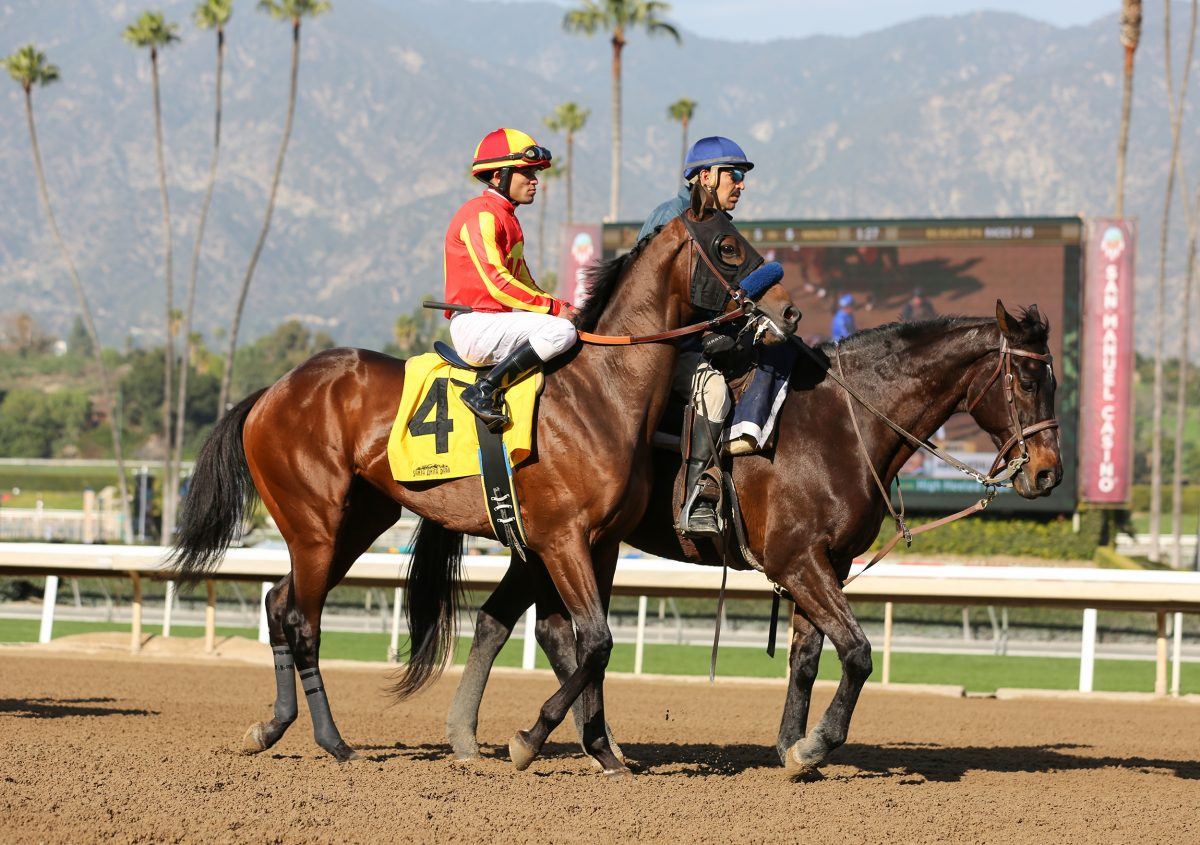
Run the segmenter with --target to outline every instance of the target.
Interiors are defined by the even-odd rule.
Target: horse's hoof
[[[622,766],[621,767],[612,769],[604,770],[603,775],[607,778],[613,780],[630,781],[634,781],[634,775],[628,767]]]
[[[343,742],[334,748],[330,748],[324,749],[339,763],[345,763],[362,759],[359,755],[350,747]]]
[[[785,768],[789,777],[794,780],[804,782],[819,780],[823,778],[818,768],[824,758],[824,754],[818,755],[804,748],[805,740],[799,740],[791,747],[786,755]]]
[[[454,761],[467,762],[480,759],[479,747],[476,745],[471,747],[454,747],[452,753]]]
[[[256,723],[248,729],[242,740],[241,750],[244,754],[249,755],[257,754],[268,749],[270,745],[267,740],[265,731],[265,727],[263,723]]]
[[[518,731],[509,742],[510,759],[517,771],[525,771],[538,754],[528,740],[528,734],[524,731]]]

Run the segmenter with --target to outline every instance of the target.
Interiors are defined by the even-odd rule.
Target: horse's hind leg
[[[805,736],[812,690],[816,677],[824,636],[795,607],[791,621],[793,632],[789,656],[790,670],[789,685],[777,742],[777,748],[781,761],[786,767],[788,750]]]
[[[274,746],[297,717],[298,707],[296,694],[294,661],[283,626],[284,616],[288,603],[292,577],[290,572],[266,594],[265,607],[276,678],[276,695],[272,717],[269,721],[256,723],[248,730],[243,740],[242,750],[249,754],[259,753]]]
[[[287,489],[286,495],[268,479],[255,481],[287,542],[292,560],[290,588],[285,595],[281,626],[304,689],[317,743],[341,762],[357,756],[344,741],[334,722],[319,666],[320,626],[324,603],[330,590],[339,582],[353,563],[383,531],[399,518],[401,506],[360,479],[347,476],[344,496],[332,499],[320,497],[315,491]],[[295,484],[295,477],[288,477],[288,486]]]
[[[797,741],[788,751],[785,766],[796,777],[811,777],[817,775],[817,768],[833,750],[841,746],[846,740],[853,711],[862,688],[872,671],[871,646],[854,616],[831,565],[827,560],[814,555],[803,567],[792,568],[783,584],[796,600],[800,610],[812,625],[829,637],[836,649],[842,664],[842,677],[833,700],[817,725],[805,738]]]

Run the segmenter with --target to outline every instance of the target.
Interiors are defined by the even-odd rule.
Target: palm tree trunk
[[[682,135],[682,146],[679,173],[682,174],[685,165],[688,145],[687,143],[688,131],[688,119],[685,117],[681,119]]]
[[[1157,563],[1161,557],[1159,537],[1162,519],[1162,435],[1164,394],[1163,357],[1163,335],[1165,316],[1166,256],[1175,178],[1179,163],[1179,151],[1183,110],[1189,79],[1194,47],[1197,7],[1197,0],[1192,1],[1192,23],[1186,58],[1183,67],[1178,101],[1174,98],[1170,54],[1170,0],[1164,0],[1165,74],[1168,103],[1171,113],[1172,148],[1165,195],[1160,236],[1160,264],[1155,304],[1154,383],[1152,421],[1150,529],[1151,543],[1148,558]]]
[[[614,32],[612,39],[612,89],[611,93],[612,103],[611,153],[610,202],[608,217],[609,223],[618,220],[621,173],[622,148],[621,144],[622,126],[622,110],[621,60],[624,43],[622,30],[618,27]]]
[[[1177,388],[1173,458],[1172,491],[1172,533],[1173,537],[1172,566],[1177,569],[1182,567],[1182,554],[1181,549],[1184,433],[1186,417],[1186,394],[1190,345],[1190,322],[1192,287],[1194,276],[1194,265],[1197,246],[1197,218],[1200,214],[1200,209],[1183,193],[1188,229],[1187,261],[1179,342]],[[1199,0],[1193,0],[1190,27],[1188,51],[1180,97],[1180,114],[1176,116],[1182,121],[1182,107],[1195,40]],[[1177,166],[1186,192],[1186,179],[1181,161]]]
[[[164,161],[159,79],[156,50],[151,48],[151,57],[155,127],[155,148],[163,223],[163,244],[165,260],[165,321],[163,420],[163,473],[161,542],[169,542],[174,530],[175,485],[171,470],[172,402],[173,371],[175,364],[173,336],[173,272],[171,222]]]
[[[1192,291],[1195,264],[1197,231],[1194,218],[1190,227],[1187,258],[1188,262],[1185,283],[1182,311],[1183,317],[1179,341],[1177,391],[1175,414],[1175,432],[1173,461],[1172,510],[1172,529],[1173,539],[1172,566],[1177,569],[1182,568],[1181,534],[1182,529],[1183,467],[1188,372],[1190,345],[1190,322]]]
[[[216,81],[214,128],[214,140],[205,195],[202,203],[192,257],[184,314],[176,422],[172,468],[176,479],[180,477],[185,426],[188,383],[191,347],[190,339],[194,310],[198,266],[208,213],[214,190],[219,157],[222,111],[222,91],[224,42],[224,30],[218,26],[217,33]]]
[[[293,124],[297,90],[300,37],[300,19],[294,19],[289,98],[284,130],[276,161],[264,222],[250,260],[239,294],[230,331],[219,398],[218,414],[223,415],[228,405],[238,333],[248,291],[270,227],[284,160]]]
[[[109,409],[114,456],[117,464],[118,486],[122,516],[122,531],[124,543],[132,543],[132,523],[120,428],[120,411],[115,400],[111,375],[104,360],[102,346],[96,329],[90,304],[74,263],[67,249],[56,221],[48,193],[33,114],[31,88],[25,88],[25,106],[36,176],[42,201],[54,239],[67,266],[80,307],[83,319],[100,372],[101,392]]]
[[[573,161],[573,132],[567,131],[566,138],[567,152],[565,165],[566,189],[566,218],[568,226],[573,224],[573,181],[572,177]]]
[[[1125,47],[1123,90],[1120,127],[1118,144],[1115,201],[1115,217],[1124,217],[1124,202],[1127,156],[1130,127],[1133,89],[1134,48]]]

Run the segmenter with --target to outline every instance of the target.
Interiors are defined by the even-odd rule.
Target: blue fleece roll
[[[773,261],[762,265],[741,281],[740,287],[750,298],[755,300],[769,288],[783,279],[784,270],[781,264]]]

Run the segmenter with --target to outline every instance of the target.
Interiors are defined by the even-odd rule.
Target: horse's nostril
[[[801,313],[795,306],[788,306],[784,311],[784,317],[789,323],[796,324],[800,321]]]
[[[1049,489],[1055,485],[1055,472],[1050,469],[1045,469],[1038,472],[1036,476],[1036,487],[1041,490]]]

